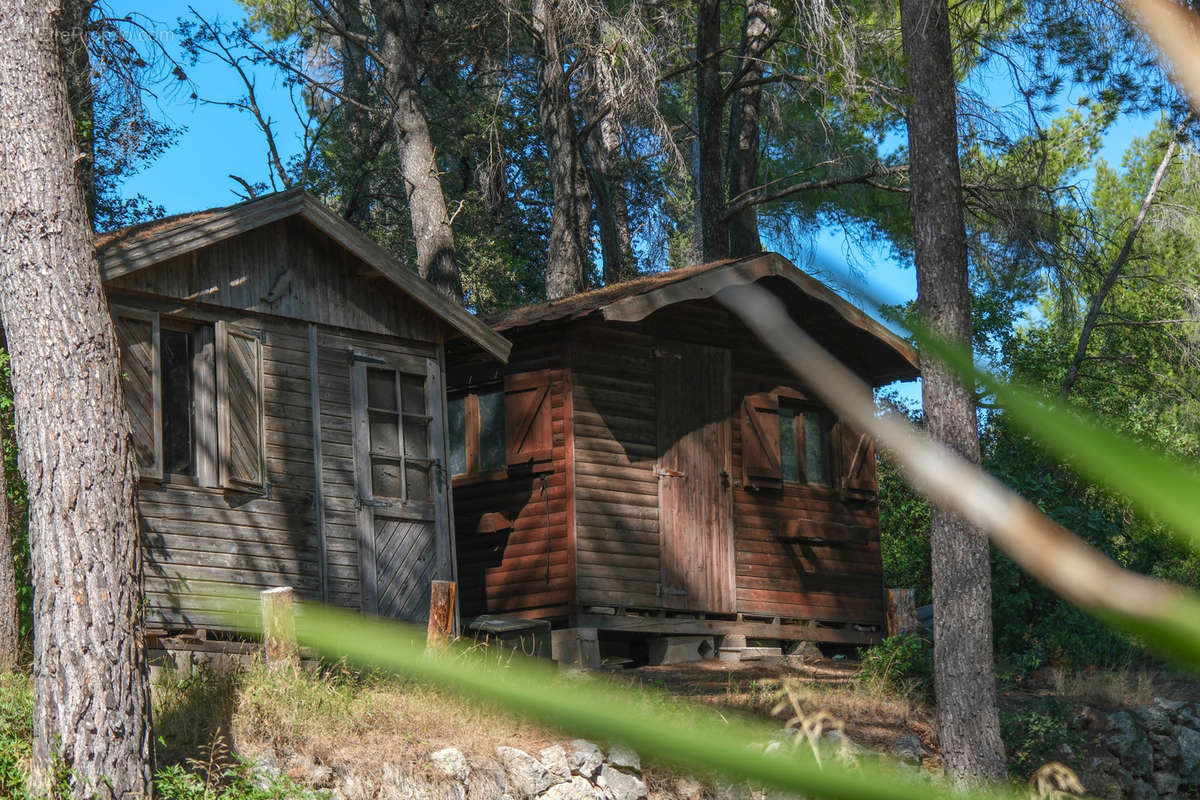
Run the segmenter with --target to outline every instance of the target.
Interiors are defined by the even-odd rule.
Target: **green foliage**
[[[6,480],[9,520],[8,530],[0,533],[11,537],[18,591],[17,602],[22,640],[28,642],[32,635],[32,609],[33,597],[27,515],[28,500],[25,482],[18,466],[18,450],[14,435],[14,419],[10,361],[7,349],[0,347],[0,424],[3,428],[3,450],[0,454]]]
[[[222,759],[223,763],[193,760],[188,767],[177,764],[159,770],[155,777],[156,795],[163,800],[323,800],[331,796],[327,790],[313,791],[299,784],[282,774],[270,775],[255,770],[253,762],[235,757],[230,759]]]
[[[1072,738],[1069,727],[1069,709],[1065,702],[1055,697],[1039,698],[1018,712],[1000,710],[1001,734],[1006,746],[1009,772],[1014,778],[1025,780],[1036,770],[1059,753],[1064,745],[1072,745]]]
[[[881,456],[878,465],[878,482],[882,557],[885,586],[897,588],[914,588],[917,606],[932,603],[932,582],[930,552],[930,502],[912,490],[904,480],[896,466],[885,456]]]
[[[26,774],[32,750],[32,726],[33,700],[32,681],[26,674],[0,672],[0,798],[20,798],[26,795]]]
[[[920,634],[902,634],[887,638],[878,645],[863,650],[861,654],[861,664],[855,680],[869,690],[915,697],[932,702],[934,694],[934,662],[931,642]]]

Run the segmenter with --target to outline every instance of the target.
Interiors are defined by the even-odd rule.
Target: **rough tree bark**
[[[956,89],[953,71],[947,0],[901,0],[901,26],[911,94],[908,127],[919,313],[936,332],[961,345],[970,347],[971,329],[964,210],[956,128]],[[931,514],[931,539],[935,626],[935,683],[939,740],[946,766],[958,781],[1003,777],[1006,768],[995,702],[989,552],[986,536],[957,516],[935,507]],[[926,423],[932,436],[976,463],[980,456],[975,402],[971,391],[937,360],[922,358],[922,389]]]
[[[1117,282],[1131,253],[1135,242],[1145,221],[1180,141],[1195,116],[1189,114],[1177,128],[1169,142],[1121,248],[1096,293],[1091,300],[1081,330],[1075,353],[1069,365],[1060,390],[1060,399],[1068,399],[1081,367],[1087,355],[1087,348],[1105,301]]]
[[[386,73],[384,80],[394,111],[392,123],[408,200],[419,272],[441,292],[457,302],[462,303],[462,286],[456,258],[454,237],[442,187],[433,143],[418,84],[418,58],[414,39],[423,22],[424,4],[415,0],[375,3],[377,30]]]
[[[633,277],[636,269],[628,212],[626,188],[621,171],[621,126],[617,119],[616,106],[618,102],[612,73],[608,64],[598,58],[594,68],[598,109],[595,113],[603,115],[599,122],[593,125],[589,135],[590,174],[595,202],[595,209],[600,237],[604,284],[611,284]]]
[[[107,798],[151,797],[151,748],[147,671],[142,645],[140,542],[134,506],[135,462],[119,379],[118,350],[93,251],[92,232],[82,189],[72,167],[77,154],[56,30],[63,10],[58,1],[10,0],[0,6],[0,309],[10,351],[17,437],[28,487],[35,620],[33,754],[34,788],[45,793],[55,757],[70,771],[74,795]]]
[[[729,255],[728,225],[723,218],[725,207],[724,176],[724,156],[722,144],[723,90],[720,71],[721,0],[697,0],[696,69],[696,118],[697,136],[694,163],[694,185],[697,244],[702,262],[724,259]]]
[[[4,440],[4,422],[0,419],[0,671],[11,670],[17,666],[19,654],[19,637],[18,584],[11,532],[6,475],[3,462]]]
[[[587,175],[576,125],[567,74],[564,69],[557,15],[559,11],[557,0],[532,0],[531,17],[538,58],[538,108],[549,164],[553,198],[545,281],[547,298],[552,300],[570,296],[584,289],[589,260],[591,204]]]
[[[68,95],[77,150],[83,156],[77,159],[75,166],[77,177],[83,188],[90,219],[94,220],[97,206],[95,175],[94,97],[90,56],[87,44],[88,22],[94,3],[86,0],[64,0],[60,26],[62,57],[65,67]]]
[[[764,58],[770,45],[777,12],[773,4],[767,0],[747,0],[744,19],[736,82],[745,87],[736,89],[730,111],[729,142],[729,196],[731,203],[758,185],[759,125],[764,69]],[[760,252],[762,248],[758,228],[756,206],[749,206],[735,213],[728,221],[730,254],[735,257]]]

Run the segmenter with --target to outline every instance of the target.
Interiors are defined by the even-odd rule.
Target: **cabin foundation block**
[[[566,628],[551,631],[552,659],[560,664],[595,669],[601,667],[601,659],[598,632],[596,628]]]
[[[648,664],[653,665],[666,665],[688,663],[710,659],[715,655],[716,649],[713,637],[699,636],[668,636],[648,639]]]

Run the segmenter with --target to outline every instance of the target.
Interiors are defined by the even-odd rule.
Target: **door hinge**
[[[662,582],[656,585],[656,596],[660,597],[667,596],[689,596],[689,590],[663,586]]]
[[[389,508],[394,505],[391,501],[370,499],[359,497],[356,501],[356,506],[359,508]]]
[[[686,477],[686,473],[676,470],[669,469],[661,467],[656,467],[654,471],[655,475],[660,478],[667,477]]]

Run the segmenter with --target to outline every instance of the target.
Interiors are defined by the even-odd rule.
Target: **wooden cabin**
[[[755,282],[781,299],[797,322],[873,387],[917,376],[917,356],[898,336],[775,253],[765,255],[661,273],[554,302],[518,308],[489,322],[514,343],[507,365],[482,358],[464,341],[448,349],[449,430],[461,607],[464,617],[493,614],[551,619],[567,626],[652,633],[739,634],[764,638],[867,642],[877,639],[884,615],[874,443],[835,418],[717,299],[724,288]]]
[[[387,617],[416,620],[427,617],[431,578],[453,579],[455,567],[449,493],[444,467],[447,442],[443,342],[453,334],[457,347],[486,361],[504,361],[510,344],[312,198],[300,191],[288,191],[225,208],[168,218],[98,237],[97,253],[121,349],[124,390],[140,472],[138,500],[144,549],[148,626],[152,631],[228,627],[230,620],[205,608],[209,581],[255,590],[288,584],[302,596]]]

